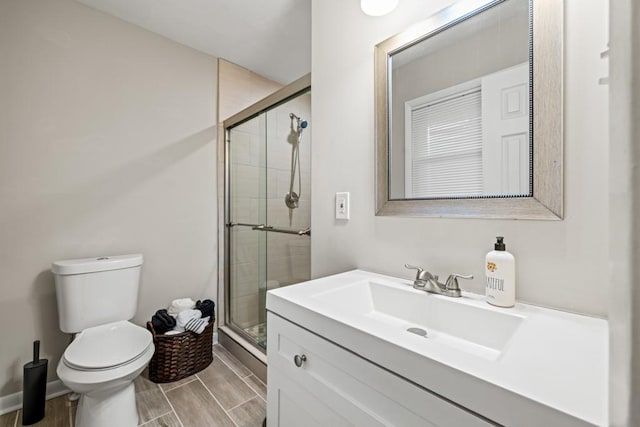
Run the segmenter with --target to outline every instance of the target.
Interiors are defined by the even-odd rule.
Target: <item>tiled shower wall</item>
[[[299,208],[289,210],[284,201],[285,195],[289,190],[292,156],[292,122],[288,114],[293,113],[310,122],[310,93],[305,93],[233,129],[230,142],[231,160],[232,216],[234,222],[270,225],[277,228],[300,230],[310,226],[310,177],[311,125],[303,131],[299,148],[300,152],[301,187],[297,186],[299,178],[296,172],[294,191],[300,194]],[[241,329],[264,322],[264,292],[268,289],[308,280],[310,273],[310,237],[297,235],[254,231],[247,227],[235,227],[231,234],[232,250],[230,255],[232,291],[231,296],[232,319]]]

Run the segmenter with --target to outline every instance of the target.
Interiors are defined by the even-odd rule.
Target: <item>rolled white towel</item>
[[[167,310],[168,314],[169,314],[175,317],[181,312],[195,308],[195,302],[190,298],[182,298],[180,299],[173,300]]]

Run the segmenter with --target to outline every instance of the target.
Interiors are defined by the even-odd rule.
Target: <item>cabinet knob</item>
[[[307,359],[306,355],[302,354],[303,355],[295,355],[294,358],[294,363],[297,367],[301,367],[303,364]]]

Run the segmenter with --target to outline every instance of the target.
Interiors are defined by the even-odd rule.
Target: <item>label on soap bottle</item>
[[[487,281],[486,285],[487,289],[494,291],[499,291],[503,292],[504,290],[504,279],[502,279],[494,277],[487,277],[486,280]],[[494,299],[496,297],[493,295],[487,295]]]
[[[485,289],[487,302],[493,305],[504,307],[512,307],[515,303],[515,260],[512,254],[505,251],[493,251],[487,254],[485,267],[486,281]]]

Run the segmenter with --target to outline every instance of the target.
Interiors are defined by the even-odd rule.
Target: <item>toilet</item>
[[[60,329],[64,332],[76,334],[74,339],[66,349],[57,367],[57,376],[68,388],[80,395],[76,416],[76,427],[135,427],[138,423],[133,381],[147,366],[155,350],[150,332],[128,321],[134,317],[137,307],[140,274],[143,258],[141,254],[57,261],[51,265],[55,280]]]

